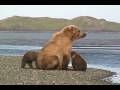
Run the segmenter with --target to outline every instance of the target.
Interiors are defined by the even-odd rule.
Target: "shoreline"
[[[114,84],[108,81],[103,80],[104,78],[109,77],[116,74],[110,71],[99,69],[92,68],[88,68],[86,72],[79,71],[67,70],[48,70],[30,69],[21,69],[20,65],[21,63],[21,56],[0,56],[0,72],[1,70],[0,77],[0,85],[114,85]]]
[[[120,85],[120,78],[119,80],[120,76],[120,68],[113,68],[99,65],[90,65],[88,66],[93,68],[105,70],[115,73],[113,75],[105,78],[103,79],[105,80],[112,83],[112,84],[116,85]]]

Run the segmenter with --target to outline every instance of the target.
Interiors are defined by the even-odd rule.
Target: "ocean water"
[[[87,32],[87,34],[86,38],[76,41],[73,45],[73,50],[74,50],[80,53],[83,58],[87,61],[88,67],[96,68],[101,69],[108,70],[114,72],[116,72],[116,75],[114,75],[111,77],[105,78],[105,80],[109,80],[114,83],[120,84],[120,32],[98,32],[100,33],[92,32]],[[23,56],[25,52],[26,52],[30,50],[37,50],[41,49],[43,45],[47,42],[52,35],[53,32],[36,32],[38,33],[32,32],[8,32],[0,31],[0,55],[9,56]]]

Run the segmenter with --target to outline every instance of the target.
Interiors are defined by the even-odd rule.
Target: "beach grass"
[[[21,66],[21,61],[22,57],[20,56],[0,56],[0,85],[112,85],[112,83],[110,82],[104,81],[103,78],[108,77],[114,74],[113,73],[113,72],[108,71],[99,69],[89,68],[88,68],[86,72],[81,71],[65,70],[49,70],[31,69],[22,69]]]

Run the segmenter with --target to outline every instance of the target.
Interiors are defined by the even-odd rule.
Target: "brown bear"
[[[72,62],[73,70],[77,70],[75,71],[79,70],[82,71],[86,71],[87,67],[87,63],[86,62],[80,55],[80,54],[74,51],[72,51],[71,54]]]
[[[63,69],[67,69],[71,56],[72,45],[73,41],[84,37],[87,35],[84,32],[80,31],[80,30],[77,26],[73,25],[70,25],[63,28],[63,29],[58,32],[54,34],[53,35],[52,37],[44,47],[43,45],[43,47],[38,53],[37,62],[38,68],[42,69],[46,69],[48,70],[53,69],[57,69],[61,70]],[[45,63],[42,62],[46,61],[45,62]]]
[[[28,64],[30,68],[33,68],[32,62],[35,61],[36,65],[37,63],[36,64],[37,56],[38,52],[36,51],[29,51],[25,53],[22,59],[21,64],[21,68],[25,68],[26,64]],[[36,66],[37,68],[37,65]]]

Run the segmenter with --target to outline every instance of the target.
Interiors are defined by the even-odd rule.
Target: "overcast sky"
[[[45,17],[62,18],[71,19],[75,17],[82,16],[90,16],[100,19],[105,19],[111,21],[119,22],[120,24],[120,5],[0,5],[0,19],[4,19],[4,18],[13,16],[15,15],[22,16],[39,17]]]

